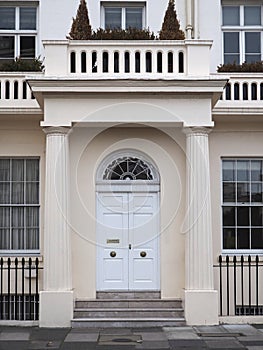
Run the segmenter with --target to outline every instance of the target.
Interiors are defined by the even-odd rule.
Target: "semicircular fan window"
[[[109,165],[105,171],[103,176],[103,180],[153,180],[153,175],[151,170],[147,164],[138,158],[125,156],[125,157],[119,158],[115,160]]]

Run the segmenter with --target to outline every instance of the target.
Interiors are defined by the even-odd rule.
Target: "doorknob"
[[[110,254],[111,257],[116,257],[116,252],[115,251],[111,251]]]
[[[140,252],[140,256],[142,257],[146,257],[147,253],[145,251],[141,251],[143,252]]]
[[[129,250],[131,250],[131,244],[129,244]]]

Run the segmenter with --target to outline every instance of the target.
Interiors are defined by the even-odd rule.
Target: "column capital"
[[[49,135],[66,135],[70,132],[71,128],[72,127],[58,126],[50,126],[48,127],[44,127],[42,128],[44,133],[48,136]]]
[[[195,136],[207,136],[212,130],[212,128],[210,127],[185,127],[184,126],[183,131],[186,135],[186,137]]]

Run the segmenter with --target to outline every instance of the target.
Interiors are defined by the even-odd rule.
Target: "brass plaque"
[[[120,242],[120,240],[118,239],[107,239],[107,244],[119,244]]]

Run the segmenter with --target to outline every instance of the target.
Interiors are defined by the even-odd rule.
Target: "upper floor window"
[[[28,58],[34,58],[36,55],[36,46],[37,24],[37,7],[19,6],[0,6],[0,59],[14,59],[15,57]]]
[[[232,250],[239,250],[251,252],[251,250],[263,250],[263,190],[263,159],[245,159],[239,158],[237,159],[224,159],[222,165],[222,178],[223,182],[222,191],[222,212],[223,234],[223,249]]]
[[[113,3],[103,3],[102,8],[102,19],[103,25],[105,29],[124,29],[133,28],[142,29],[145,25],[144,21],[145,13],[145,3],[121,3],[115,2]]]
[[[235,62],[238,64],[245,62],[256,62],[262,60],[263,25],[262,14],[263,10],[263,6],[257,5],[250,6],[244,5],[240,5],[238,6],[223,6],[222,11],[223,48],[224,54],[224,63],[231,63]]]

